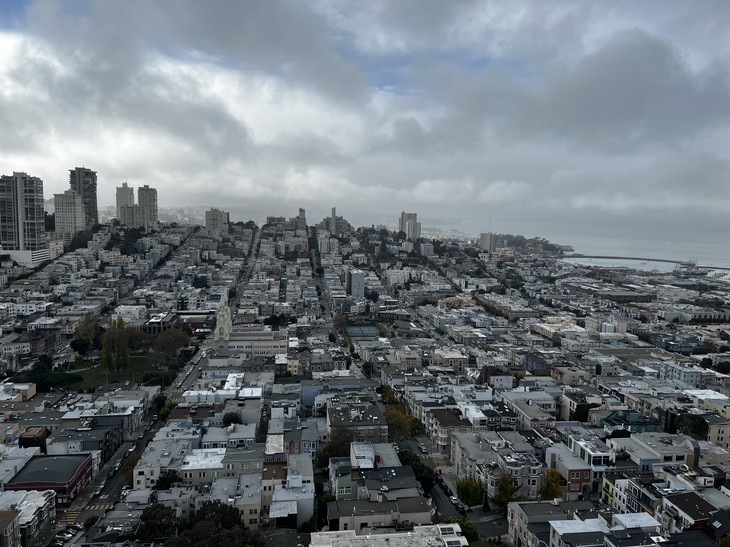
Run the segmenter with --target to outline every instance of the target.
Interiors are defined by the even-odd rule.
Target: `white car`
[[[452,503],[452,504],[456,505],[460,503],[460,500],[455,496],[450,496],[450,498],[449,498]]]

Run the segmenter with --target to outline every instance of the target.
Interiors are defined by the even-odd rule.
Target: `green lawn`
[[[83,380],[69,386],[68,390],[87,391],[106,383],[124,381],[128,380],[141,382],[144,373],[152,371],[151,363],[147,357],[137,356],[129,357],[129,364],[126,372],[115,373],[111,373],[105,368],[99,366],[85,370],[77,371],[69,371],[82,376]]]

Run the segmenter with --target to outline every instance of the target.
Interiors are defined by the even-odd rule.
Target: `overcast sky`
[[[701,240],[725,233],[730,201],[728,138],[730,127],[730,1],[572,1],[318,0],[308,1],[55,0],[35,2],[0,1],[0,155],[3,172],[24,171],[43,178],[47,197],[68,187],[68,169],[80,164],[99,171],[99,205],[114,203],[114,188],[122,182],[157,186],[160,206],[205,205],[224,207],[236,217],[293,216],[302,205],[309,219],[319,221],[332,206],[356,225],[396,222],[401,209],[418,213],[425,226],[542,235],[570,244],[572,235],[582,238]]]

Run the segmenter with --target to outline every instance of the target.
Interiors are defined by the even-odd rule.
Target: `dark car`
[[[461,503],[456,503],[455,506],[456,511],[463,515],[466,513],[466,509],[465,508]]]
[[[447,486],[444,486],[443,489],[447,496],[451,497],[453,494],[452,490]]]

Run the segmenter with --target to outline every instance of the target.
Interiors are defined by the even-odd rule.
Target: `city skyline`
[[[17,2],[0,6],[0,85],[9,92],[0,98],[5,130],[0,153],[5,174],[23,170],[44,180],[47,196],[65,191],[68,166],[87,165],[98,173],[99,204],[114,203],[115,188],[125,180],[158,188],[161,206],[222,206],[238,217],[260,217],[305,206],[313,218],[325,217],[332,206],[356,225],[388,223],[402,210],[417,210],[422,224],[477,234],[487,230],[538,235],[571,243],[572,236],[605,239],[618,247],[634,243],[639,232],[649,245],[698,241],[720,245],[730,196],[725,183],[730,164],[721,143],[729,129],[726,97],[730,88],[727,28],[730,7],[720,1],[689,5],[677,1],[632,3],[566,2],[378,3],[318,2],[308,5],[272,1],[259,6],[222,2],[213,7],[183,2]]]

